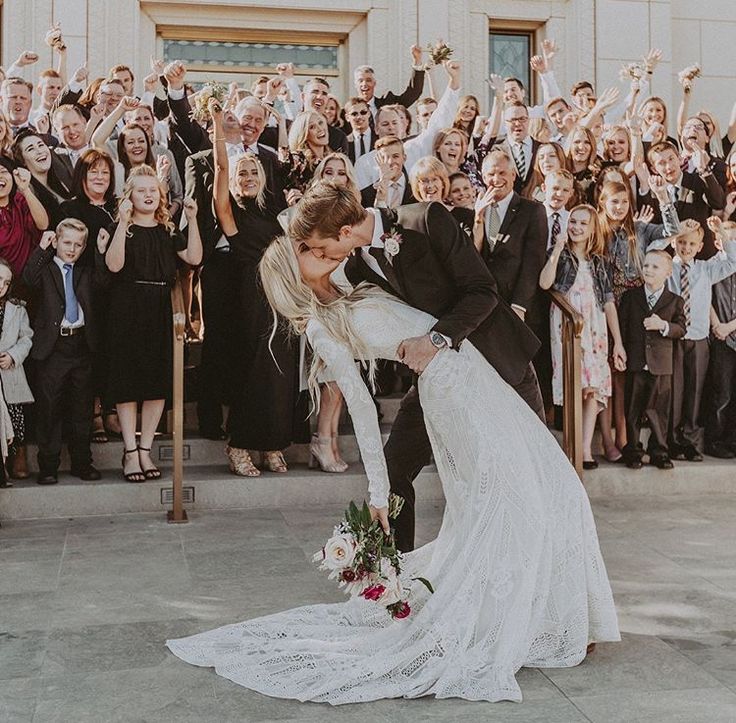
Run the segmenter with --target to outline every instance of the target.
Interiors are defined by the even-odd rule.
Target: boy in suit
[[[651,432],[648,448],[651,463],[662,469],[671,469],[673,466],[668,454],[667,441],[672,391],[673,353],[674,340],[685,335],[685,319],[683,299],[669,290],[666,285],[672,271],[672,259],[665,250],[651,250],[646,254],[642,269],[645,285],[624,292],[619,308],[619,319],[622,337],[627,356],[626,388],[625,392],[627,444],[623,451],[625,462],[629,468],[638,469],[642,466],[643,449],[640,441],[641,419],[644,414],[649,421]]]
[[[725,250],[705,260],[696,259],[703,250],[704,229],[695,219],[686,219],[681,224],[681,231],[670,240],[655,241],[649,248],[664,248],[672,242],[676,252],[673,262],[673,270],[668,282],[669,289],[683,297],[683,303],[686,320],[686,333],[676,345],[674,351],[672,416],[670,422],[670,455],[674,460],[702,461],[704,431],[701,418],[701,407],[709,359],[710,313],[714,284],[736,272],[736,233],[722,227],[722,221],[713,215],[707,222],[712,235],[719,238]]]
[[[38,485],[57,484],[62,442],[63,410],[68,409],[70,438],[71,474],[85,481],[100,479],[100,473],[92,464],[90,437],[93,410],[92,355],[98,348],[100,340],[92,300],[93,280],[99,283],[104,271],[98,259],[97,269],[76,265],[87,243],[88,229],[80,220],[69,218],[60,222],[54,231],[46,231],[23,271],[23,281],[37,291],[38,303],[31,354],[37,368],[35,393],[37,414],[38,468]],[[101,230],[98,242],[100,257],[106,247],[109,235]]]

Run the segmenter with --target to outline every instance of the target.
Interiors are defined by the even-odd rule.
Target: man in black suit
[[[93,410],[92,357],[100,345],[96,314],[92,301],[93,285],[100,283],[105,274],[101,254],[96,254],[96,268],[80,266],[76,263],[85,248],[88,231],[84,223],[71,217],[62,221],[53,232],[46,232],[24,268],[23,281],[37,292],[38,305],[33,325],[34,335],[30,356],[36,363],[36,430],[38,445],[38,484],[56,484],[62,444],[62,429],[66,420],[70,432],[69,447],[72,475],[88,481],[100,479],[100,474],[92,464],[90,438]]]
[[[310,247],[316,256],[342,259],[353,253],[345,268],[348,279],[354,284],[364,281],[374,283],[414,307],[436,316],[438,321],[428,335],[404,340],[399,349],[400,359],[415,372],[421,374],[438,350],[446,346],[457,350],[467,337],[505,380],[515,388],[540,417],[544,417],[541,396],[530,361],[539,346],[538,340],[497,294],[493,278],[451,214],[439,203],[412,204],[393,211],[385,209],[362,209],[348,191],[331,184],[319,183],[307,192],[289,228],[291,238]],[[424,423],[417,387],[413,386],[404,398],[385,449],[392,491],[405,498],[405,507],[396,522],[397,546],[405,552],[414,548],[414,498],[413,481],[430,459],[431,449]],[[400,252],[389,261],[384,250],[385,232],[401,236]]]
[[[504,118],[508,132],[506,139],[500,146],[504,148],[513,161],[517,172],[513,190],[520,194],[532,175],[536,154],[540,144],[529,135],[529,109],[521,102],[514,102],[507,106],[504,112]]]
[[[353,165],[357,159],[373,150],[376,142],[376,134],[371,125],[371,116],[369,107],[365,101],[356,97],[349,99],[344,108],[346,118],[351,127],[352,131],[348,136],[348,156]]]
[[[52,150],[52,166],[56,177],[64,187],[71,190],[74,170],[81,154],[88,146],[85,136],[86,119],[78,106],[68,104],[58,107],[53,114],[53,124],[56,137],[60,140],[60,144]]]
[[[516,167],[508,152],[497,146],[485,157],[482,168],[482,178],[488,190],[477,203],[476,222],[474,233],[482,257],[498,284],[498,293],[517,313],[521,319],[533,324],[537,310],[535,306],[539,293],[539,275],[545,263],[548,233],[546,212],[543,204],[523,198],[514,190]]]
[[[682,170],[680,157],[675,146],[668,142],[654,144],[649,150],[647,156],[650,165],[658,175],[665,180],[670,198],[674,203],[680,220],[695,219],[704,230],[703,248],[696,258],[701,259],[708,259],[716,253],[713,234],[706,221],[715,211],[725,208],[726,193],[713,172],[715,165],[705,150],[698,148],[692,151],[691,160],[694,172]],[[640,203],[646,203],[655,209],[655,222],[660,222],[659,203],[640,196]]]
[[[377,159],[383,174],[377,183],[361,189],[361,202],[364,207],[368,208],[379,205],[388,208],[394,208],[416,202],[410,185],[405,167],[406,158],[402,141],[392,136],[385,136],[376,142]],[[378,194],[379,187],[382,191],[380,198]]]
[[[354,81],[357,95],[366,102],[374,119],[379,108],[385,105],[394,104],[399,104],[408,108],[419,99],[423,91],[425,72],[421,63],[422,49],[415,44],[411,47],[412,63],[412,71],[409,82],[405,90],[399,95],[389,91],[382,96],[375,96],[376,81],[374,69],[367,65],[360,66],[354,70]]]
[[[643,449],[640,442],[641,422],[643,415],[648,419],[651,432],[648,447],[651,462],[661,469],[671,469],[673,465],[669,457],[667,442],[672,392],[674,340],[685,336],[686,324],[683,298],[667,289],[667,280],[672,272],[672,259],[665,250],[647,252],[642,269],[645,285],[625,292],[621,300],[618,312],[622,338],[627,357],[625,401],[626,411],[627,444],[623,451],[625,461],[630,468],[641,469]]]

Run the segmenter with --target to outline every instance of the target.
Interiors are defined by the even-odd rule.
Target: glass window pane
[[[530,36],[526,34],[513,34],[498,32],[490,32],[490,73],[494,73],[504,77],[512,76],[521,79],[526,88],[530,89],[530,70],[529,63],[531,56],[531,49]]]
[[[164,39],[164,57],[166,61],[181,60],[187,64],[195,66],[222,66],[227,67],[242,66],[254,68],[272,68],[279,63],[292,62],[301,70],[326,71],[338,71],[338,46],[299,45],[272,43],[249,43]]]

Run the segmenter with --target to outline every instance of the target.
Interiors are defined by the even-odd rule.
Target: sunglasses
[[[368,115],[369,111],[367,110],[361,110],[359,111],[351,111],[348,115],[352,117],[360,116],[364,116]]]

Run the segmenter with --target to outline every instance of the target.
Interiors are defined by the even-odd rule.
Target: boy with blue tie
[[[93,282],[100,283],[104,274],[103,261],[94,268],[78,266],[77,262],[86,246],[88,231],[84,223],[71,217],[60,222],[54,231],[46,231],[23,271],[24,282],[37,291],[38,309],[33,325],[34,335],[31,357],[36,363],[36,399],[39,485],[56,484],[62,444],[63,410],[68,412],[69,447],[72,475],[86,481],[100,479],[100,473],[92,464],[90,435],[93,411],[92,354],[97,350],[100,339],[94,310],[91,303]],[[103,252],[109,236],[101,230],[97,247]]]

